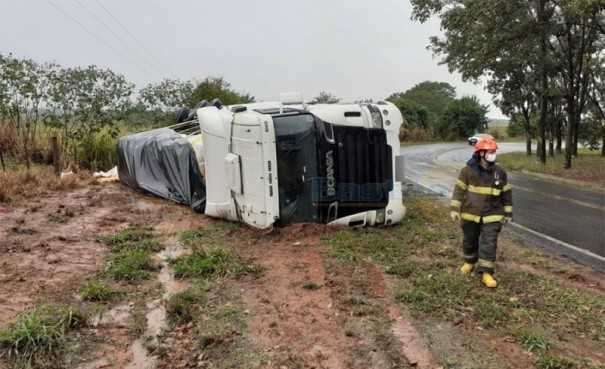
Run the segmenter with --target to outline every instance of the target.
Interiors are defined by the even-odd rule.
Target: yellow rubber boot
[[[463,275],[467,275],[471,273],[474,270],[475,264],[465,263],[464,264],[460,269],[461,274]]]
[[[487,273],[483,273],[482,276],[482,280],[485,285],[490,288],[494,288],[497,287],[497,281],[493,278],[491,274]]]

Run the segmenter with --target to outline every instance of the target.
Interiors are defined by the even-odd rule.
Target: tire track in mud
[[[302,359],[305,368],[382,368],[389,367],[380,348],[368,345],[366,337],[361,337],[348,331],[347,325],[350,320],[356,318],[345,300],[344,285],[352,279],[352,275],[341,275],[339,280],[327,273],[346,273],[347,269],[326,271],[324,264],[326,248],[317,238],[326,231],[325,226],[313,225],[293,225],[280,230],[280,237],[268,243],[247,245],[242,251],[246,256],[268,268],[265,276],[253,281],[244,282],[239,286],[243,302],[248,312],[248,324],[250,337],[265,347],[266,352],[277,357],[284,355]],[[415,368],[434,369],[441,367],[411,323],[393,302],[392,294],[379,268],[371,262],[360,262],[369,281],[370,305],[376,305],[391,322],[391,333],[410,364]],[[379,351],[367,354],[365,358],[372,358],[371,362],[363,361],[353,353],[358,350]],[[321,288],[308,290],[303,287],[307,282],[312,282]]]

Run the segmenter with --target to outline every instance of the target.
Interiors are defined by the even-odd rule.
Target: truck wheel
[[[191,109],[190,110],[187,119],[188,120],[192,120],[197,118],[197,110],[200,108],[208,106],[209,104],[207,100],[203,100],[199,102]]]
[[[220,99],[216,98],[210,102],[210,106],[213,106],[217,108],[218,109],[220,109],[223,105]]]
[[[189,113],[189,108],[185,106],[183,107],[181,107],[177,112],[175,116],[175,124],[177,124],[185,121]]]

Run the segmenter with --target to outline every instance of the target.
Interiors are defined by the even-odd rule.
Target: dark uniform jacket
[[[468,161],[466,166],[461,169],[460,173],[455,185],[450,210],[459,212],[462,219],[467,221],[480,222],[486,223],[500,221],[506,216],[512,218],[512,194],[511,187],[507,180],[507,174],[503,168],[496,164],[494,164],[487,169],[482,168],[474,157]]]

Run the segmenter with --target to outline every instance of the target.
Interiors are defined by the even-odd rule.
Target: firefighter
[[[474,148],[474,152],[471,158],[461,170],[455,185],[450,209],[452,221],[460,221],[463,234],[463,251],[464,263],[460,270],[463,275],[468,275],[475,269],[482,277],[483,283],[488,287],[493,288],[497,286],[497,281],[493,278],[497,247],[497,239],[503,225],[512,220],[512,193],[510,184],[508,184],[506,171],[495,162],[496,158],[497,143],[491,137],[485,137],[478,140]]]

